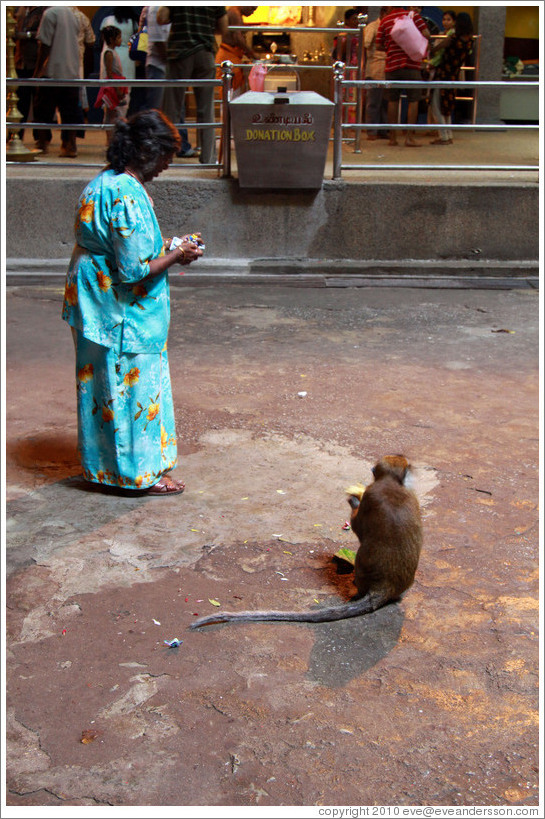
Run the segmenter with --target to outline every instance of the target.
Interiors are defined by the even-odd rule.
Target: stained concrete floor
[[[102,816],[123,805],[142,817],[165,806],[206,806],[215,817],[227,806],[248,807],[252,816],[263,808],[307,807],[313,817],[322,805],[539,806],[538,703],[538,358],[539,294],[533,290],[338,289],[247,286],[188,287],[174,276],[170,353],[180,457],[177,473],[188,483],[185,494],[167,499],[133,499],[91,492],[78,478],[72,338],[60,318],[61,284],[55,281],[7,287],[6,507],[7,699],[7,806],[98,807]],[[338,573],[331,555],[356,541],[343,527],[348,511],[343,489],[353,481],[369,481],[371,464],[383,454],[403,451],[413,460],[424,518],[425,544],[415,583],[402,601],[363,618],[323,625],[266,624],[216,626],[197,633],[187,629],[195,617],[221,608],[302,607],[352,594],[351,574]],[[184,641],[178,649],[164,645],[174,637]]]

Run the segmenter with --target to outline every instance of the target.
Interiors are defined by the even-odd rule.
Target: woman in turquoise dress
[[[167,168],[180,147],[180,136],[170,121],[158,110],[149,110],[117,123],[107,154],[109,165],[86,186],[79,199],[75,225],[76,242],[67,274],[62,317],[71,325],[75,340],[78,425],[78,443],[85,480],[137,493],[165,496],[182,492],[185,484],[166,475],[177,465],[176,434],[168,363],[167,340],[170,317],[168,270],[174,264],[188,265],[203,253],[187,236],[180,245],[170,250],[170,240],[163,240],[151,200],[144,185]]]

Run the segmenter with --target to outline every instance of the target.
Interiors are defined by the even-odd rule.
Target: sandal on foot
[[[446,140],[438,138],[439,139],[432,140],[429,144],[436,145],[446,145],[453,144],[453,143],[452,139],[446,139]]]
[[[183,493],[186,485],[181,481],[175,481],[165,476],[163,476],[157,483],[145,491],[145,495],[164,497]]]

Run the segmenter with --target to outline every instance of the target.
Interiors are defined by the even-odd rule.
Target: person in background
[[[37,64],[33,76],[37,78],[46,77],[59,80],[80,79],[80,56],[78,39],[79,31],[79,22],[69,6],[51,6],[44,11],[37,34],[38,44]],[[83,114],[80,103],[79,88],[68,86],[44,86],[38,88],[34,100],[34,120],[38,122],[55,122],[55,109],[58,109],[62,124],[83,124]],[[62,129],[60,157],[77,157],[76,130]],[[39,129],[36,147],[45,152],[52,137],[51,130]]]
[[[121,6],[115,6],[112,14],[104,17],[101,23],[101,32],[107,26],[115,26],[121,30],[121,44],[118,49],[118,54],[121,61],[122,71],[122,75],[129,80],[136,79],[136,65],[135,61],[131,60],[129,54],[129,40],[131,36],[137,32],[140,18],[141,7]],[[130,109],[130,97],[131,93],[129,90],[129,96],[128,100]]]
[[[440,63],[442,59],[442,53],[444,49],[445,37],[451,36],[455,30],[456,12],[453,10],[448,10],[443,13],[442,21],[443,29],[443,37],[435,39],[430,43],[430,56],[427,62],[432,68],[436,68]],[[434,79],[431,75],[429,79]]]
[[[129,56],[134,66],[134,75],[136,80],[142,80],[146,79],[147,44],[145,48],[141,47],[144,40],[148,43],[147,31],[149,6],[141,6],[140,11],[139,20],[135,36],[137,40],[136,58],[131,53],[133,36],[129,42]],[[129,106],[127,116],[148,108],[148,88],[140,86],[133,85],[131,89]]]
[[[102,29],[104,44],[101,56],[100,79],[117,79],[123,76],[122,71],[122,66],[118,51],[121,44],[122,36],[120,29],[110,24]],[[111,86],[116,103],[111,105],[111,101],[103,100],[104,116],[104,124],[114,124],[121,118],[127,116],[128,104],[128,94],[122,92],[122,87]],[[106,130],[107,144],[111,142],[112,135],[111,130]]]
[[[175,264],[188,265],[203,253],[187,236],[171,251],[171,240],[163,239],[149,194],[144,186],[168,168],[180,143],[178,132],[160,111],[148,110],[117,122],[107,153],[108,165],[86,186],[79,199],[75,225],[75,245],[67,272],[62,317],[71,326],[76,348],[76,375],[78,430],[78,443],[84,479],[98,486],[113,487],[136,496],[165,497],[183,492],[184,483],[167,475],[177,465],[177,445],[167,349],[170,309],[168,270]]]
[[[391,81],[400,81],[404,80],[418,82],[422,80],[421,70],[422,66],[420,62],[413,60],[394,40],[391,36],[392,27],[398,18],[406,16],[408,12],[407,7],[391,7],[389,12],[380,22],[376,38],[376,48],[386,52],[385,79]],[[409,126],[417,123],[419,103],[422,96],[422,89],[409,87],[405,91],[408,101],[408,108],[407,121]],[[403,89],[399,88],[391,88],[387,90],[388,108],[388,122],[392,124],[397,123],[400,96]],[[409,7],[413,14],[413,20],[419,31],[429,40],[430,34],[425,22],[417,11],[418,7]],[[408,147],[418,147],[422,144],[415,140],[414,130],[409,127],[406,132],[404,144]],[[396,130],[390,129],[389,145],[398,145]]]
[[[251,16],[257,8],[257,6],[242,7],[230,6],[227,12],[229,28],[223,37],[220,45],[216,54],[216,62],[219,66],[224,61],[228,60],[235,64],[240,64],[246,58],[252,61],[259,57],[248,44],[244,33],[240,31],[231,31],[232,26],[239,27],[243,25],[243,17]],[[244,69],[235,67],[233,71],[232,90],[232,98],[239,96],[246,88]],[[221,70],[218,66],[216,77],[221,78],[222,74]]]
[[[333,60],[339,60],[350,65],[357,65],[358,41],[357,36],[350,36],[349,54],[347,55],[347,43],[348,39],[346,35],[339,37],[335,37],[333,41],[333,46],[331,55]],[[358,18],[360,13],[356,7],[346,9],[343,16],[344,22],[344,27],[350,29],[358,29]]]
[[[148,51],[146,61],[146,79],[163,80],[166,75],[167,51],[167,44],[170,31],[170,24],[159,25],[157,21],[157,13],[159,6],[149,5],[147,9]],[[146,103],[149,108],[161,109],[164,91],[162,87],[146,89],[147,93]]]
[[[198,79],[215,79],[216,71],[215,61],[216,43],[215,35],[219,34],[222,40],[227,32],[227,14],[225,6],[161,6],[157,14],[157,21],[161,25],[171,22],[171,29],[167,47],[167,78],[183,80]],[[193,86],[196,103],[196,118],[198,123],[215,123],[214,98],[214,86],[207,87]],[[183,121],[185,109],[185,86],[166,88],[163,101],[164,112],[170,120],[177,123]],[[211,126],[197,130],[201,149],[200,162],[204,164],[215,164],[217,160],[215,127]]]
[[[70,7],[75,15],[79,25],[78,42],[80,54],[80,78],[83,79],[85,75],[85,55],[95,43],[95,36],[89,18],[75,6]],[[89,109],[89,104],[85,86],[79,89],[80,103],[85,115]],[[78,132],[78,136],[84,136],[85,132]]]
[[[428,58],[425,62],[425,68],[423,71],[424,78],[434,81],[436,69],[442,60],[445,36],[447,37],[454,32],[456,13],[454,10],[448,10],[443,13],[442,19],[443,33],[444,37],[430,40],[430,49]],[[427,90],[428,102],[428,124],[433,125],[436,121],[433,112],[431,102],[432,88]],[[435,131],[431,130],[425,135],[436,135]]]
[[[357,34],[339,37],[335,37],[333,42],[332,59],[344,62],[347,67],[346,75],[348,79],[357,79],[358,54],[359,42]],[[343,117],[347,122],[355,123],[356,119],[356,114],[357,90],[354,88],[343,89],[343,102],[352,104],[343,109]],[[360,12],[357,7],[347,9],[344,13],[344,26],[348,29],[357,29]]]
[[[166,78],[167,62],[167,45],[171,27],[170,23],[160,25],[157,21],[157,13],[160,6],[147,6],[148,34],[148,55],[146,61],[146,76],[150,79],[162,79]],[[187,129],[182,128],[179,132],[181,137],[181,149],[176,155],[183,158],[190,158],[198,156],[198,150],[193,148],[189,142]],[[147,89],[147,107],[161,109],[163,104],[164,87]],[[182,122],[185,118],[185,110],[180,117]]]
[[[113,15],[114,10],[114,6],[99,6],[92,16],[91,19],[91,24],[95,38],[95,43],[93,51],[93,59],[92,76],[98,78],[100,67],[100,60],[103,43],[101,35],[101,28],[103,20],[107,17]]]
[[[15,66],[17,75],[20,79],[33,77],[36,66],[38,48],[37,33],[46,6],[20,6],[15,17],[15,28],[14,32],[15,48]],[[22,122],[28,121],[35,89],[29,86],[21,86],[17,88],[18,104],[18,109],[22,116]],[[20,139],[24,139],[25,129],[21,129],[19,133]],[[39,139],[35,131],[34,131],[34,140]]]
[[[365,64],[365,78],[375,80],[385,80],[385,72],[386,53],[376,48],[376,36],[380,22],[387,14],[391,7],[383,6],[380,10],[378,18],[367,25],[364,30],[364,45],[366,53]],[[365,123],[387,123],[387,105],[383,87],[366,88],[365,113]],[[367,140],[375,140],[379,137],[387,139],[387,134],[383,131],[378,131],[374,129],[367,129]]]
[[[471,18],[466,12],[459,12],[456,17],[454,32],[441,42],[442,59],[436,69],[435,81],[458,81],[462,66],[467,62],[472,50],[473,40],[473,26]],[[433,114],[439,126],[439,137],[431,141],[431,144],[447,145],[453,143],[452,130],[447,127],[451,122],[456,100],[456,94],[455,89],[442,89],[435,86],[432,91],[431,101]]]

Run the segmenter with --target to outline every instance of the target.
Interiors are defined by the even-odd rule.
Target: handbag
[[[251,90],[260,92],[264,91],[264,80],[268,70],[268,66],[258,62],[253,64],[249,74],[248,82]]]
[[[129,87],[102,86],[97,95],[94,105],[95,108],[105,107],[107,109],[112,109],[117,107],[123,100],[123,98],[129,93]],[[125,77],[114,73],[110,79],[125,79]]]
[[[424,58],[427,52],[428,46],[428,41],[419,30],[414,22],[413,15],[413,11],[408,14],[397,18],[394,23],[391,30],[390,35],[396,44],[415,62],[421,62]]]
[[[144,63],[146,62],[148,46],[148,35],[147,28],[145,25],[144,27],[131,36],[128,41],[129,52],[129,56],[131,60]]]

